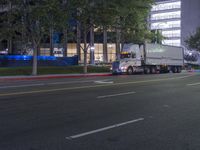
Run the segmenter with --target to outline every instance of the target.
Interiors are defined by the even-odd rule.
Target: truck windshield
[[[121,59],[127,58],[131,58],[131,54],[121,54],[121,58],[120,56]]]
[[[121,53],[120,57],[121,59],[128,58],[135,58],[136,56],[136,54],[134,53]]]

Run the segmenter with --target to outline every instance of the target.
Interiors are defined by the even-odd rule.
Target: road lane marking
[[[49,83],[47,84],[54,85],[58,85],[56,84],[60,85],[58,84],[64,84],[77,83],[84,83],[95,82],[97,80],[88,80],[84,81],[73,81],[61,82],[57,82]],[[108,80],[110,79],[106,79],[104,80]]]
[[[105,80],[102,80],[98,81],[94,81],[94,83],[99,84],[113,84],[115,82],[111,81]]]
[[[68,137],[64,137],[68,140],[70,140],[78,138],[89,135],[94,134],[100,132],[101,132],[115,128],[123,126],[134,123],[141,121],[145,120],[143,119],[145,118],[140,118],[132,120],[129,121],[116,124],[102,128],[101,128],[94,130],[86,132],[79,134],[73,135]]]
[[[198,83],[187,84],[187,86],[196,86],[200,85],[200,82]]]
[[[90,88],[105,87],[109,86],[126,85],[133,84],[148,83],[153,82],[166,81],[178,79],[182,79],[187,78],[192,76],[196,76],[194,75],[187,75],[189,76],[176,77],[172,78],[158,79],[146,80],[140,81],[126,82],[110,84],[106,84],[92,85],[86,86],[72,87],[62,88],[52,89],[42,90],[28,91],[22,92],[6,93],[2,93],[1,92],[0,97],[5,96],[21,95],[28,94],[42,93],[53,92],[60,91],[73,90],[77,90]]]
[[[0,87],[0,89],[4,89],[13,88],[26,87],[40,86],[44,85],[46,85],[42,83],[40,84],[28,84],[20,85],[16,85],[4,86]]]
[[[0,87],[0,89],[16,88],[25,87],[31,87],[38,86],[53,85],[60,85],[64,84],[79,83],[84,83],[95,82],[95,80],[89,80],[85,81],[76,81],[62,82],[58,82],[46,83],[32,84],[17,85],[12,85],[4,86]]]
[[[121,93],[109,95],[100,96],[96,97],[99,99],[113,97],[126,95],[135,94],[137,92],[127,92],[125,93]]]

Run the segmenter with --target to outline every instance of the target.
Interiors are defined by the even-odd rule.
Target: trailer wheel
[[[128,75],[132,75],[133,73],[133,68],[132,67],[128,67],[127,72]]]
[[[154,67],[151,68],[151,73],[154,74],[156,73],[156,68]]]
[[[177,67],[177,73],[181,73],[181,67]]]
[[[151,72],[149,67],[146,67],[144,71],[145,74],[150,74],[150,72]]]
[[[177,67],[173,67],[172,71],[173,73],[177,73],[178,71]]]

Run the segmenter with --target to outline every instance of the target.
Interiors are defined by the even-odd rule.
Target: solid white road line
[[[124,82],[111,84],[107,84],[91,85],[87,86],[71,87],[62,88],[50,89],[41,90],[29,91],[20,92],[8,93],[0,93],[0,97],[3,96],[19,95],[28,94],[42,93],[51,92],[61,91],[68,90],[77,90],[91,88],[106,87],[110,86],[125,85],[134,84],[147,83],[156,82],[167,81],[171,80],[182,79],[194,76],[196,75],[188,75],[186,76],[176,77],[172,78],[156,79],[147,80],[139,81]]]
[[[109,95],[99,96],[96,98],[100,99],[104,98],[113,97],[125,95],[135,94],[137,92],[127,92],[125,93],[121,93]]]
[[[28,87],[39,86],[46,85],[42,83],[43,84],[32,84],[18,85],[4,86],[0,87],[0,89],[14,88],[24,87]]]
[[[83,83],[96,82],[93,80],[87,80],[85,81],[76,81],[62,82],[57,82],[49,83],[47,84],[54,85],[58,85],[65,84],[78,83]]]
[[[113,84],[115,82],[111,81],[109,80],[111,79],[106,79],[104,80],[94,81],[94,83],[99,84]]]
[[[115,128],[122,126],[123,126],[137,122],[144,120],[144,118],[138,118],[140,119],[129,120],[131,121],[124,122],[117,124],[116,124],[102,128],[94,130],[87,132],[86,132],[79,134],[67,137],[65,138],[68,140],[70,140],[78,138],[89,135],[100,132]]]
[[[85,81],[75,81],[63,82],[59,82],[45,83],[31,84],[18,85],[14,85],[4,86],[0,87],[0,89],[16,88],[25,87],[32,87],[37,86],[52,85],[60,85],[64,84],[79,83],[84,83],[95,82],[95,80],[89,80]]]
[[[200,82],[198,83],[187,84],[187,86],[195,86],[200,85]]]
[[[95,83],[100,84],[113,84],[115,82],[111,81],[95,81]]]

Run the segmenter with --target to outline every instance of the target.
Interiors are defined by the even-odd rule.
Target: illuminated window
[[[180,37],[181,35],[181,30],[172,30],[168,31],[162,31],[162,35],[165,37],[169,37],[167,38],[172,37]]]
[[[172,21],[160,22],[152,23],[151,25],[151,29],[165,29],[172,28],[181,27],[181,21],[179,20],[177,21]]]
[[[181,11],[177,11],[173,12],[169,12],[165,13],[153,14],[151,16],[151,20],[157,20],[166,19],[181,18]]]
[[[171,9],[176,9],[181,8],[181,2],[179,1],[177,2],[175,2],[163,3],[155,5],[152,7],[152,11],[166,10]]]
[[[181,44],[181,40],[179,39],[175,40],[164,40],[163,39],[162,44],[176,46],[180,46]]]

